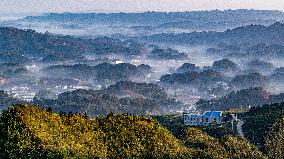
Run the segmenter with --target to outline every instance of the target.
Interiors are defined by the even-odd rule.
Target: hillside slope
[[[277,104],[265,105],[261,107],[254,107],[248,112],[242,115],[241,116],[241,117],[244,122],[243,129],[245,137],[260,148],[263,152],[266,152],[266,148],[265,144],[266,140],[265,140],[267,135],[271,133],[272,132],[269,132],[273,126],[273,125],[280,117],[284,115],[284,103],[280,103],[282,104]]]
[[[194,44],[198,45],[203,44],[210,44],[208,45],[224,43],[229,44],[242,44],[246,43],[255,44],[277,44],[284,45],[284,31],[283,33],[284,24],[278,22],[269,26],[259,25],[249,25],[241,27],[238,27],[234,29],[230,29],[223,32],[215,32],[211,31],[207,32],[206,31],[200,32],[185,33],[175,34],[161,34],[153,35],[143,38],[146,40],[153,42],[158,42],[176,44]]]
[[[1,136],[1,153],[2,157],[13,158],[98,158],[144,158],[145,156],[153,158],[161,158],[168,157],[172,158],[190,155],[189,150],[184,146],[164,128],[150,119],[137,116],[110,115],[105,118],[97,118],[89,120],[80,115],[61,115],[50,112],[40,108],[24,105],[19,105],[11,108],[2,115],[1,120],[1,128],[0,132]]]
[[[91,120],[87,119],[87,116],[78,114],[68,114],[62,113],[58,114],[54,113],[49,109],[46,110],[38,107],[25,105],[18,105],[12,107],[1,116],[0,133],[0,158],[245,158],[265,158],[256,148],[245,140],[230,135],[226,135],[219,137],[213,137],[196,128],[188,128],[180,140],[173,136],[168,130],[152,119],[145,117],[129,115],[116,115],[110,114],[106,117],[98,118],[98,117]]]

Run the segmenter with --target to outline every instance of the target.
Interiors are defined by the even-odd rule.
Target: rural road
[[[237,131],[239,135],[240,136],[244,138],[245,138],[243,132],[242,127],[244,123],[244,122],[239,119],[237,119],[237,117],[233,114],[231,114],[233,118],[237,123]]]

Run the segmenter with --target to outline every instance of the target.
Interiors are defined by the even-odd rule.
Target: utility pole
[[[231,121],[231,128],[233,132],[233,125],[234,117]],[[231,114],[232,116],[234,115],[232,114]]]

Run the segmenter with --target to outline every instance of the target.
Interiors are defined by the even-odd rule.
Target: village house
[[[222,120],[222,111],[207,111],[202,114],[200,113],[196,113],[184,114],[184,123],[185,125],[196,126],[204,126],[220,124]]]

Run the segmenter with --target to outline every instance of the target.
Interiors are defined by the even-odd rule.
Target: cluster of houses
[[[184,114],[184,124],[190,126],[201,126],[216,125],[221,123],[222,121],[222,111],[207,111],[203,113],[194,113]]]

